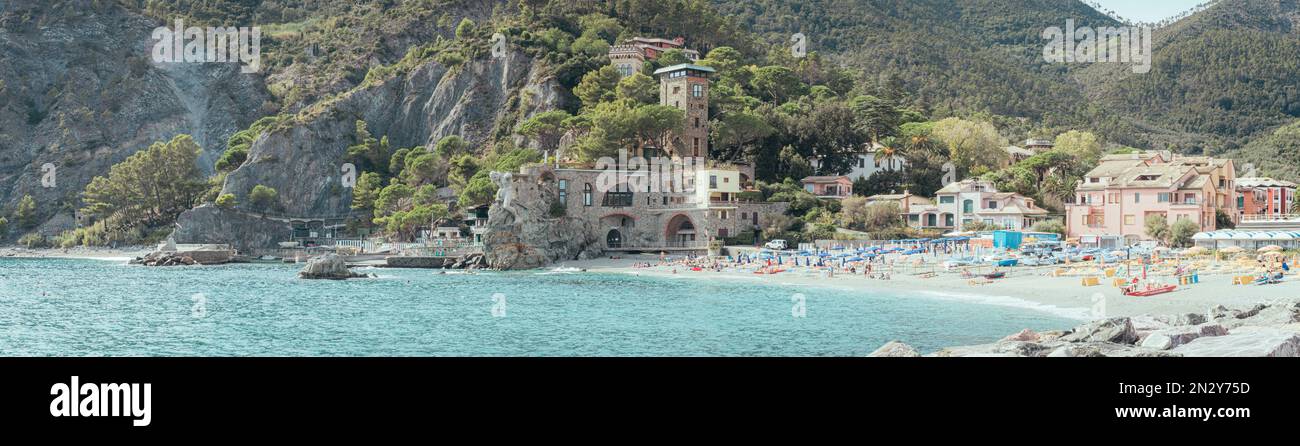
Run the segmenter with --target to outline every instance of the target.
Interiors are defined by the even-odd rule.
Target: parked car
[[[775,250],[784,250],[788,249],[788,246],[786,240],[780,239],[775,239],[767,242],[764,246],[765,248]]]

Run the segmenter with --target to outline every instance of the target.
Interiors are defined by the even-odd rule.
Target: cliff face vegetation
[[[409,73],[374,83],[341,96],[309,114],[300,114],[255,138],[244,163],[226,175],[221,193],[247,198],[257,185],[266,186],[279,192],[272,214],[284,216],[369,220],[366,210],[353,210],[353,191],[343,186],[343,164],[357,161],[349,157],[348,148],[357,142],[357,121],[365,122],[368,133],[384,136],[387,148],[434,147],[445,137],[459,135],[469,147],[489,146],[500,122],[511,129],[517,119],[561,106],[560,88],[546,70],[524,54],[510,51],[505,57],[476,60],[452,68],[431,60],[412,69]],[[188,213],[181,216],[178,224],[185,229],[180,235],[199,238],[195,242],[228,242],[230,237],[220,231],[207,231],[205,223],[218,219],[191,220]],[[256,213],[261,210],[242,205],[219,213]]]
[[[86,209],[85,186],[137,152],[186,134],[200,149],[195,161],[208,189],[192,202],[203,209],[180,217],[181,233],[203,241],[226,241],[253,233],[261,215],[341,217],[357,225],[409,234],[408,223],[434,214],[433,193],[453,207],[490,202],[496,187],[486,173],[534,160],[564,139],[582,154],[605,153],[644,135],[616,125],[658,105],[649,76],[622,85],[605,55],[610,45],[635,36],[682,37],[718,72],[710,91],[710,144],[717,159],[753,161],[758,179],[776,184],[788,177],[843,170],[854,161],[851,148],[884,141],[912,166],[906,175],[876,179],[870,190],[934,190],[941,163],[957,154],[919,123],[955,117],[995,129],[989,141],[1011,141],[1083,131],[1098,136],[1098,144],[1238,156],[1265,173],[1298,180],[1286,160],[1300,106],[1300,0],[1226,0],[1155,31],[1155,59],[1150,74],[1133,74],[1125,64],[1050,64],[1043,61],[1041,30],[1073,18],[1079,26],[1123,25],[1077,0],[864,0],[602,0],[319,0],[83,0],[16,2],[0,0],[0,145],[0,217],[23,217],[0,237],[6,243],[32,231],[55,235],[76,226],[73,211]],[[151,30],[179,19],[193,26],[259,26],[262,33],[262,70],[240,74],[237,64],[164,64],[151,61]],[[789,38],[796,31],[808,35],[808,58],[792,58]],[[344,186],[342,164],[352,162],[363,177],[356,190]],[[509,37],[508,49],[494,58],[491,41],[497,32]],[[150,234],[172,225],[174,214],[149,219]],[[57,187],[42,187],[45,164],[56,167]],[[455,136],[458,150],[434,153],[441,142]],[[671,51],[647,67],[685,59]],[[991,166],[962,166],[963,173],[985,173]]]
[[[33,226],[53,231],[71,226],[72,210],[80,206],[79,194],[94,176],[106,174],[111,166],[155,142],[166,141],[179,134],[188,134],[204,149],[198,156],[200,170],[210,171],[228,136],[258,117],[261,103],[268,98],[259,78],[241,75],[235,66],[227,64],[154,64],[150,58],[150,33],[157,24],[112,2],[67,1],[63,2],[0,2],[0,109],[0,210],[13,210],[26,195],[35,199],[37,219]],[[54,187],[43,187],[44,164],[54,165]]]

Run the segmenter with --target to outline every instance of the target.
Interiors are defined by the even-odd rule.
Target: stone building
[[[700,58],[698,51],[684,48],[685,39],[681,37],[671,39],[636,37],[619,44],[611,46],[608,52],[608,56],[614,66],[622,76],[627,76],[642,70],[646,61],[654,59],[664,52],[673,49],[680,49],[693,62]]]
[[[488,215],[487,227],[483,235],[486,259],[494,267],[506,269],[532,268],[566,260],[590,258],[606,252],[677,252],[706,253],[711,241],[755,233],[774,215],[785,213],[789,203],[770,203],[745,199],[753,177],[753,166],[710,162],[708,114],[709,67],[683,64],[657,70],[661,105],[677,107],[685,113],[684,126],[671,137],[668,146],[649,148],[637,155],[658,168],[637,168],[625,162],[601,168],[573,168],[543,163],[522,166],[518,172],[492,172],[491,177],[499,189]]]
[[[723,167],[695,170],[679,190],[661,190],[647,186],[645,181],[629,180],[607,190],[600,186],[608,181],[601,177],[623,175],[631,179],[653,175],[644,170],[630,171],[564,168],[534,163],[511,173],[494,172],[492,177],[498,186],[498,198],[490,210],[488,232],[485,238],[489,263],[498,268],[531,268],[559,261],[594,257],[604,252],[705,252],[709,242],[752,232],[762,227],[773,215],[785,213],[788,204],[745,200],[741,198],[740,171]]]
[[[671,157],[684,157],[709,158],[708,142],[709,138],[709,99],[709,82],[708,75],[716,71],[709,67],[690,64],[681,64],[656,70],[654,74],[660,78],[660,104],[681,109],[685,113],[684,128],[671,138],[670,146],[665,148],[663,155]]]

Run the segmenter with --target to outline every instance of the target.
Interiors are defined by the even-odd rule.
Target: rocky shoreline
[[[944,348],[934,353],[922,355],[912,347],[899,341],[890,341],[867,356],[874,357],[1183,357],[1300,357],[1300,299],[1290,298],[1255,305],[1250,308],[1229,309],[1219,304],[1204,313],[1190,313],[1156,316],[1119,317],[1095,320],[1069,330],[1036,332],[1026,329],[990,344]]]

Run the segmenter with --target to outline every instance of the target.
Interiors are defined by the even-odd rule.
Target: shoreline
[[[105,248],[76,247],[66,249],[56,248],[41,248],[33,249],[11,246],[0,247],[0,257],[19,258],[53,258],[116,261],[128,261],[152,252],[153,248],[145,247]]]
[[[846,291],[866,291],[877,290],[904,295],[1034,310],[1055,317],[1083,321],[1120,316],[1128,317],[1202,312],[1219,305],[1230,307],[1246,307],[1283,298],[1300,297],[1300,279],[1289,277],[1280,284],[1263,286],[1251,285],[1232,285],[1232,276],[1224,274],[1202,274],[1200,284],[1181,286],[1175,292],[1151,297],[1123,296],[1116,287],[1105,284],[1088,287],[1082,286],[1080,277],[1054,277],[1047,274],[1052,267],[1015,267],[1006,269],[1008,277],[976,286],[956,272],[936,269],[933,277],[928,278],[900,272],[893,273],[890,279],[869,278],[862,274],[835,273],[832,277],[795,270],[769,275],[760,275],[739,271],[693,271],[682,265],[637,266],[657,263],[659,257],[649,254],[562,262],[536,271],[544,271],[557,267],[574,267],[593,272],[644,275],[695,280],[719,279],[791,287],[810,287]],[[152,252],[150,247],[99,248],[78,247],[66,249],[49,248],[33,249],[10,246],[0,248],[0,257],[25,258],[55,258],[126,261]]]
[[[837,273],[832,277],[793,272],[765,275],[754,275],[735,272],[694,271],[682,266],[665,266],[635,267],[636,263],[655,262],[658,256],[645,255],[614,259],[599,259],[565,262],[562,266],[584,268],[590,271],[630,274],[639,274],[690,279],[720,279],[779,285],[805,286],[856,291],[880,290],[900,294],[1001,306],[1032,309],[1052,316],[1084,321],[1115,317],[1131,317],[1204,312],[1216,306],[1242,307],[1300,296],[1300,279],[1289,277],[1278,285],[1232,285],[1232,274],[1201,274],[1199,284],[1180,286],[1175,292],[1149,297],[1123,296],[1118,288],[1106,283],[1095,286],[1082,286],[1080,277],[1055,277],[1048,275],[1052,268],[1034,267],[1018,267],[1005,269],[1009,276],[986,284],[974,285],[957,273],[938,270],[936,277],[924,278],[910,274],[896,273],[888,280],[869,278],[862,274]],[[1173,282],[1172,278],[1161,277],[1167,282]]]

